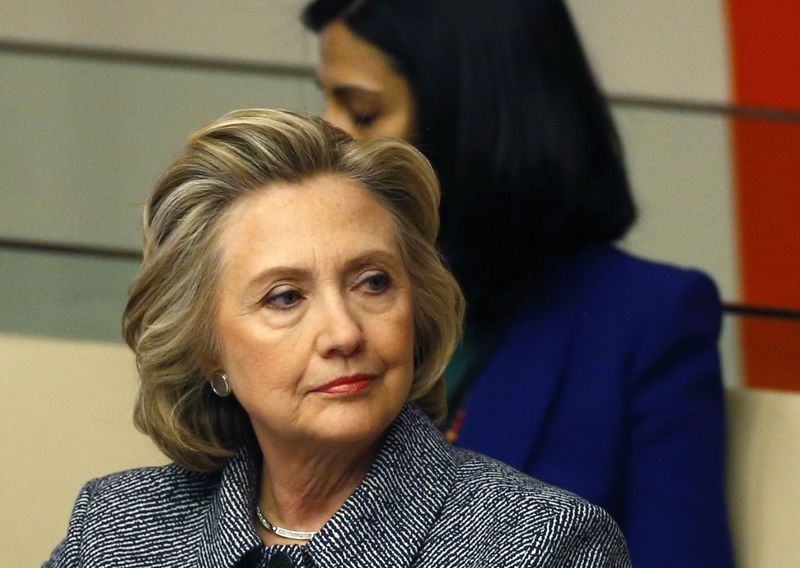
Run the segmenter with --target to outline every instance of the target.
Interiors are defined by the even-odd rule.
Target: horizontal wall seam
[[[225,72],[231,72],[255,74],[268,74],[292,77],[314,78],[315,74],[312,67],[301,65],[239,61],[229,59],[175,54],[168,54],[96,47],[37,43],[0,40],[0,52],[25,55],[44,55],[48,56],[99,61],[108,61],[125,64],[142,64],[166,67],[186,68]]]
[[[0,249],[23,250],[30,252],[65,254],[105,258],[120,260],[141,260],[142,254],[140,250],[117,247],[106,247],[87,245],[50,242],[0,237]],[[727,314],[734,315],[797,320],[800,321],[800,310],[795,310],[778,307],[755,305],[730,302],[725,302],[722,310]]]
[[[105,247],[99,246],[34,240],[0,237],[0,249],[23,250],[33,252],[67,254],[123,260],[142,260],[142,254],[141,250],[118,247]]]
[[[723,304],[723,311],[727,314],[749,317],[774,318],[781,319],[800,320],[800,310],[748,304],[740,303],[731,303],[727,302]]]
[[[666,111],[675,111],[704,114],[723,115],[739,118],[748,118],[768,121],[791,122],[800,122],[800,111],[774,108],[747,106],[732,104],[648,97],[629,95],[609,94],[607,98],[612,105],[619,107],[625,107]]]
[[[305,65],[238,61],[229,59],[170,54],[151,53],[128,50],[121,50],[88,46],[79,46],[0,40],[0,52],[116,62],[123,64],[143,64],[166,67],[201,69],[210,71],[261,74],[314,79],[315,75],[313,67]],[[608,93],[607,98],[612,105],[619,107],[731,116],[771,121],[800,122],[800,110],[795,110],[699,101],[686,99],[674,99],[612,93]]]

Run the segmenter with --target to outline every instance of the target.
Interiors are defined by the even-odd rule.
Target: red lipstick
[[[342,395],[353,394],[360,392],[368,388],[370,384],[376,375],[362,374],[353,374],[355,375],[339,377],[314,390],[313,392],[320,392],[330,394]]]

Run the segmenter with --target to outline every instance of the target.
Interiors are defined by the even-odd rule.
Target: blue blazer
[[[532,476],[567,489],[608,510],[621,527],[629,545],[633,566],[650,567],[732,567],[732,555],[724,493],[725,437],[723,389],[717,345],[721,310],[716,287],[705,274],[637,259],[610,246],[599,246],[562,261],[549,272],[539,294],[519,314],[469,391],[458,444],[506,462]]]

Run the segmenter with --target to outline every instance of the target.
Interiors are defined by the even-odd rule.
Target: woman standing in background
[[[613,246],[634,222],[635,213],[617,133],[605,101],[597,87],[566,8],[558,0],[318,0],[307,7],[303,20],[320,35],[321,64],[317,74],[327,102],[326,119],[357,137],[394,136],[411,141],[431,159],[443,185],[441,245],[467,296],[467,337],[447,373],[451,412],[448,435],[460,445],[496,457],[531,475],[570,490],[609,510],[625,532],[635,566],[730,566],[732,562],[724,496],[724,409],[717,341],[720,329],[720,306],[716,288],[705,274],[634,258]]]

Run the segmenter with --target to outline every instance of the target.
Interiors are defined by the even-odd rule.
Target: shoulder
[[[641,326],[656,327],[666,324],[671,328],[682,325],[687,316],[701,318],[715,328],[721,315],[721,306],[718,291],[712,279],[702,271],[640,258],[610,245],[603,245],[590,248],[570,257],[563,257],[553,264],[542,285],[542,295],[534,299],[522,318],[534,321],[556,309],[561,318],[576,314],[593,325],[605,325],[620,333],[627,329],[638,334]]]
[[[192,472],[174,464],[164,466],[133,469],[120,472],[92,480],[84,487],[82,494],[94,510],[110,507],[121,508],[126,511],[138,510],[143,512],[149,509],[160,509],[173,507],[178,503],[189,503],[201,500],[213,490],[218,475]]]
[[[619,529],[608,513],[574,494],[544,483],[495,460],[467,450],[455,449],[457,481],[449,502],[446,516],[453,515],[461,519],[473,534],[482,534],[489,541],[506,542],[506,553],[519,552],[521,565],[554,562],[559,559],[567,566],[628,566],[627,549]]]
[[[593,278],[596,283],[592,285],[592,289],[629,292],[637,287],[637,293],[653,295],[665,292],[680,293],[685,290],[699,289],[716,296],[716,288],[710,277],[700,270],[642,258],[610,245],[602,245],[587,250],[570,259],[562,261],[567,267],[567,273],[571,270]],[[615,288],[608,287],[615,284]]]
[[[173,464],[165,466],[136,469],[124,471],[93,480],[85,485],[78,498],[70,525],[70,532],[78,532],[88,538],[112,541],[119,536],[120,519],[124,519],[127,531],[145,530],[154,531],[168,525],[177,530],[195,516],[191,514],[206,508],[217,487],[218,475],[193,472]]]
[[[684,328],[697,329],[716,340],[721,322],[721,304],[717,289],[711,278],[701,271],[639,258],[610,245],[594,246],[572,256],[557,259],[543,276],[538,293],[533,294],[528,304],[515,315],[504,329],[502,345],[528,350],[533,337],[538,343],[551,344],[561,337],[560,348],[566,349],[566,337],[584,338],[583,347],[601,346],[613,353],[623,354],[638,345],[643,334],[658,336],[662,334],[681,336]]]
[[[557,517],[566,512],[584,512],[590,516],[598,514],[602,515],[602,511],[575,495],[535,479],[503,463],[478,453],[455,447],[456,471],[457,482],[451,499],[466,512],[470,510],[475,516],[489,515],[496,520],[500,520],[495,513],[502,511],[504,520],[511,520],[515,523],[539,522],[551,516]]]
[[[600,297],[606,308],[604,313],[617,316],[618,321],[628,321],[630,330],[635,333],[641,351],[646,351],[649,343],[656,352],[668,349],[670,345],[684,350],[687,342],[706,345],[710,351],[716,351],[716,343],[721,329],[722,307],[718,290],[712,279],[702,271],[642,259],[616,249],[609,247],[606,257],[609,265],[606,291]],[[593,305],[597,307],[599,302],[595,301]]]
[[[572,289],[570,298],[559,305],[571,305],[577,327],[569,328],[575,339],[575,354],[593,353],[591,365],[606,372],[607,368],[599,366],[601,361],[612,361],[617,369],[625,369],[624,375],[634,380],[643,377],[663,379],[674,385],[676,372],[686,374],[686,380],[706,382],[710,386],[720,382],[717,343],[721,329],[722,307],[717,289],[711,278],[701,271],[643,259],[611,246],[594,247],[574,261],[577,268],[572,276],[583,283]],[[540,317],[541,310],[532,310],[530,314],[533,319]],[[581,373],[591,372],[580,365]],[[690,370],[685,373],[679,370],[684,367]]]
[[[49,567],[71,566],[110,557],[118,559],[127,554],[134,555],[147,553],[149,544],[160,539],[172,539],[190,526],[203,516],[190,514],[205,507],[213,494],[218,475],[191,472],[173,464],[167,466],[133,469],[94,479],[84,485],[74,505],[66,537],[45,565]],[[130,539],[139,539],[146,531],[146,536],[138,548],[126,547]]]

